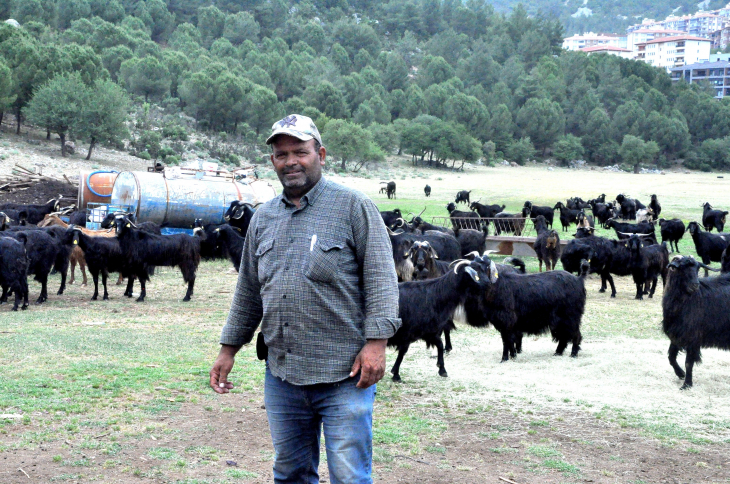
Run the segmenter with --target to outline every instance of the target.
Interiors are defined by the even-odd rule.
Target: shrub
[[[139,152],[135,155],[139,158],[146,160],[151,160],[152,158],[149,152],[147,151],[142,151],[144,152]]]

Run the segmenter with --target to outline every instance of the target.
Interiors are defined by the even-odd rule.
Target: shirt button
[[[291,353],[291,349],[287,349],[287,353]]]
[[[290,238],[289,242],[292,243],[294,242],[294,239],[292,238]]]
[[[284,326],[287,327],[289,326],[288,323],[285,323]]]
[[[286,299],[286,295],[283,295],[282,298],[285,299]]]

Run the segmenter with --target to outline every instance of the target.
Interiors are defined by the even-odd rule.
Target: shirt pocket
[[[313,281],[324,283],[330,283],[334,281],[339,268],[342,251],[345,245],[344,242],[323,239],[316,242],[310,251],[308,260],[306,265],[305,276]]]
[[[270,239],[261,242],[258,247],[255,254],[257,259],[258,273],[258,279],[260,284],[264,285],[271,276],[273,271],[273,255],[274,239]]]

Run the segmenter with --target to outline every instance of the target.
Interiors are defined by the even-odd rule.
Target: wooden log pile
[[[10,175],[0,175],[0,191],[12,192],[27,189],[36,183],[49,181],[65,183],[75,188],[76,184],[72,182],[63,174],[63,179],[42,174],[42,172],[36,172],[17,163],[14,166]]]

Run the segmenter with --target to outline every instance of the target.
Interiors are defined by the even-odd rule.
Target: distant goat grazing
[[[726,216],[730,212],[713,209],[710,203],[706,202],[703,206],[703,214],[702,218],[703,226],[707,232],[711,232],[713,228],[717,229],[717,232],[722,232],[726,221]]]
[[[641,207],[637,207],[637,201],[633,199],[629,198],[622,194],[616,195],[616,200],[621,218],[627,220],[636,220],[636,210]]]
[[[608,220],[613,217],[613,208],[614,208],[612,203],[606,203],[599,202],[592,204],[592,212],[594,217],[601,225],[605,225]]]
[[[501,205],[501,206],[497,204],[487,205],[482,204],[478,201],[470,203],[470,210],[476,212],[480,217],[485,218],[493,218],[496,214],[501,212],[505,209],[506,205]]]
[[[447,205],[446,208],[449,214],[454,232],[457,233],[460,229],[464,228],[478,230],[482,230],[482,222],[479,214],[472,212],[468,212],[456,210],[456,204],[452,202]]]
[[[682,239],[686,229],[684,223],[679,219],[670,219],[672,220],[659,219],[658,222],[660,226],[660,231],[662,242],[668,242],[669,244],[670,250],[672,250],[672,242],[674,245],[675,252],[680,252],[678,246],[678,241]]]
[[[386,193],[388,199],[396,199],[396,184],[393,180],[389,182],[380,182],[381,184],[385,184],[385,187],[381,187],[381,194],[383,191],[384,188],[385,190],[385,195]]]
[[[424,189],[424,192],[426,197],[430,197],[431,193],[431,189],[430,185],[427,184]]]
[[[662,324],[664,332],[670,340],[668,355],[670,364],[679,378],[684,380],[681,390],[693,387],[693,365],[701,361],[701,348],[716,348],[730,351],[730,275],[698,279],[698,268],[710,269],[705,265],[698,262],[691,257],[675,256],[669,266],[668,280],[662,300],[663,318]],[[684,371],[677,363],[678,352],[686,351],[685,366]]]
[[[535,219],[534,225],[538,235],[533,245],[535,251],[539,262],[539,271],[542,272],[542,266],[544,260],[546,271],[554,270],[560,255],[561,250],[560,245],[560,239],[556,230],[548,229],[544,216],[540,215]]]
[[[455,203],[464,203],[467,205],[471,204],[470,203],[470,193],[472,190],[466,191],[468,190],[462,190],[458,192],[456,196]]]

